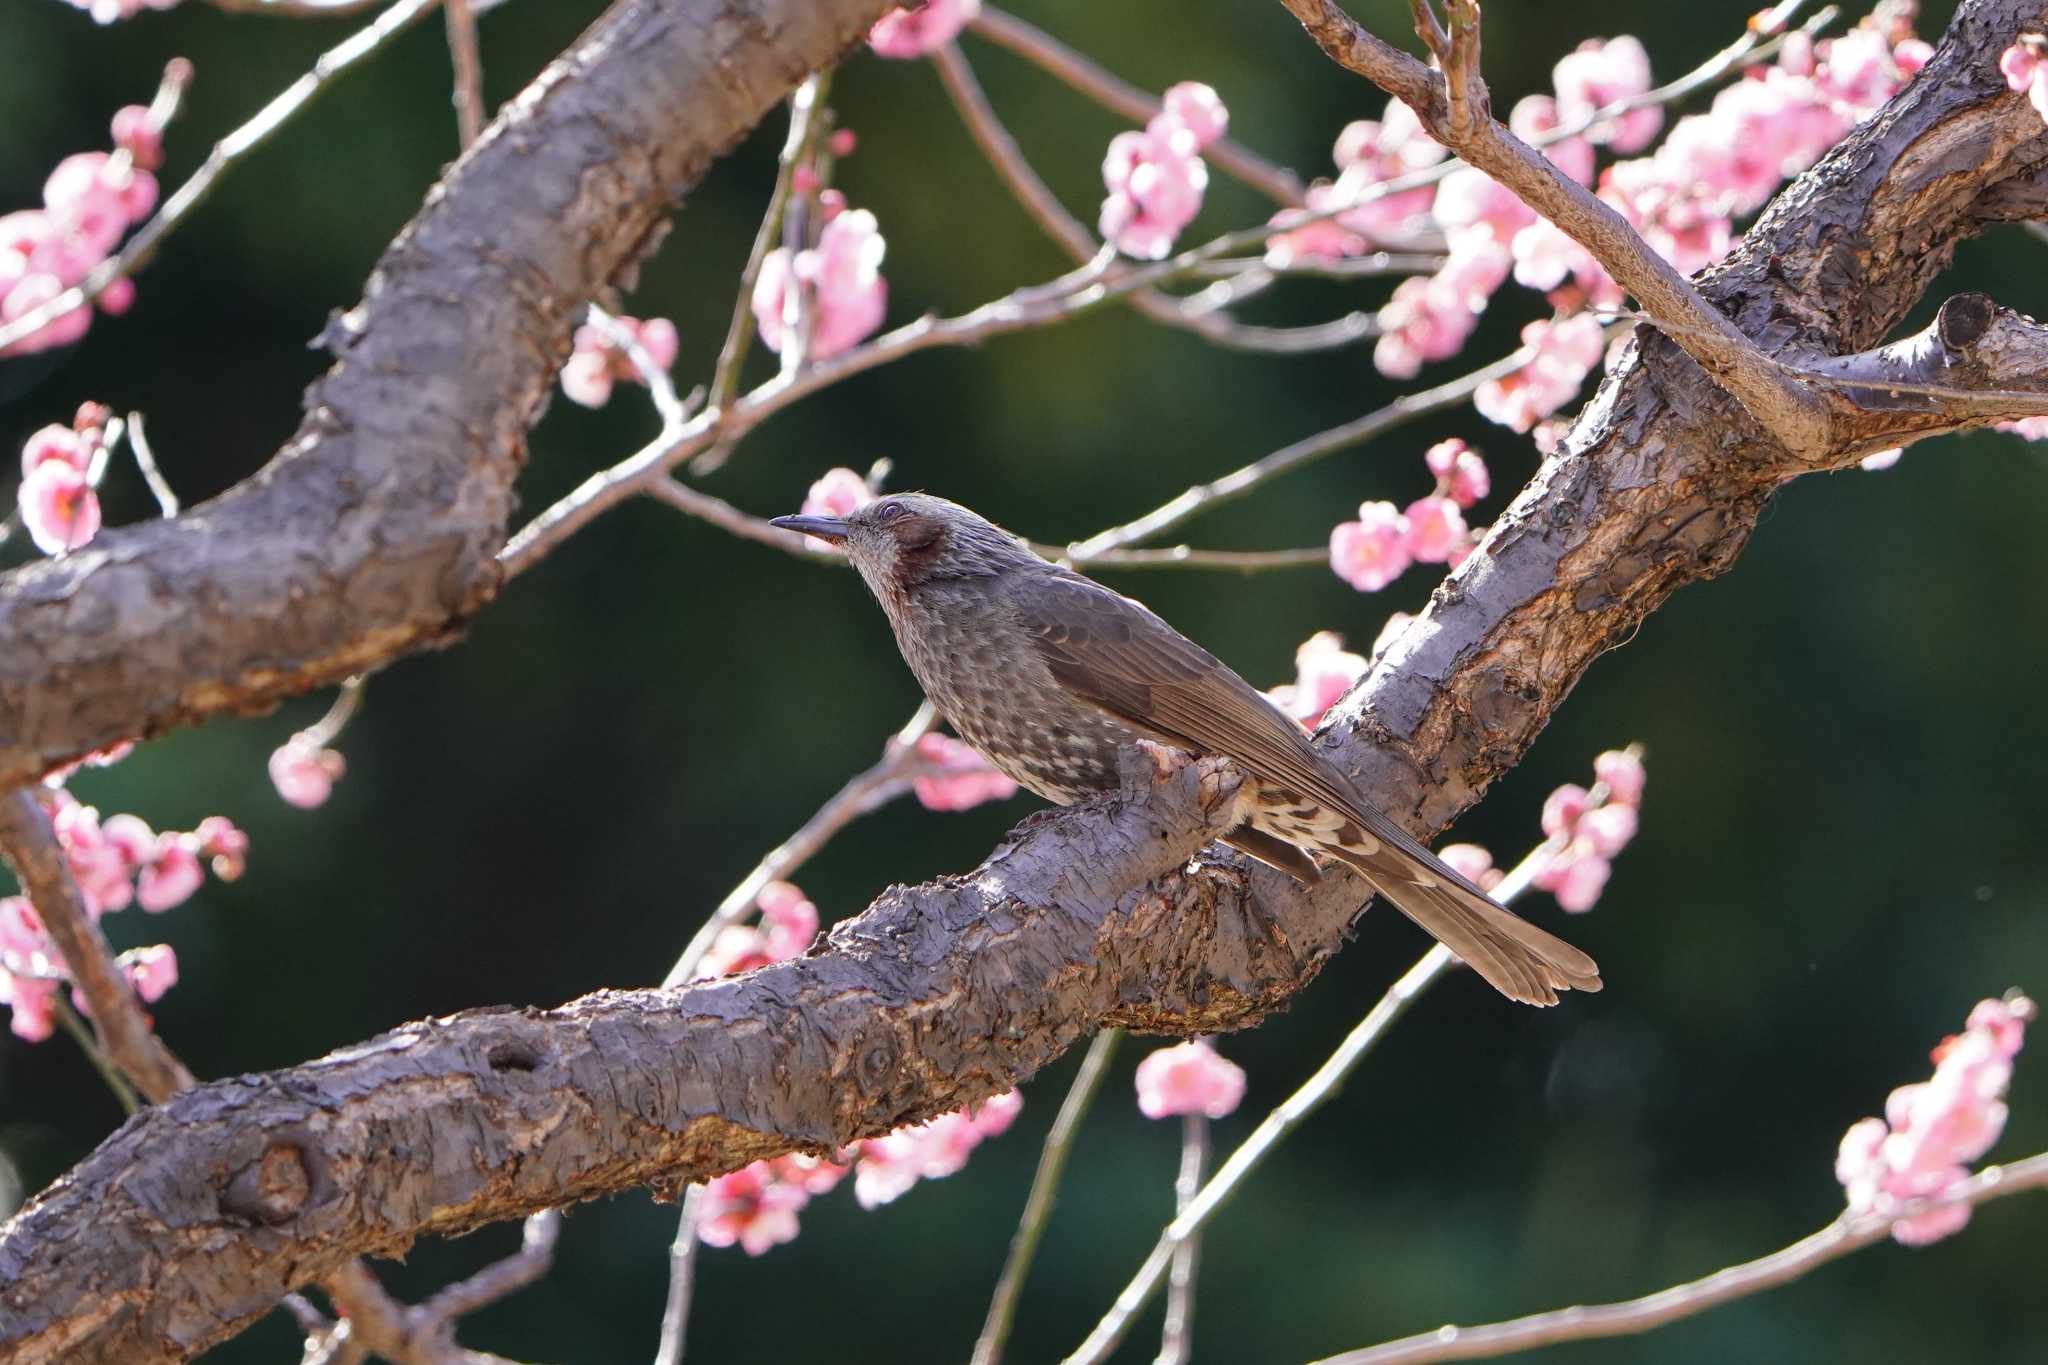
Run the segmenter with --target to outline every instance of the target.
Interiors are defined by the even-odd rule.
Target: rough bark
[[[17,785],[86,752],[219,714],[265,709],[279,699],[449,639],[493,596],[527,428],[538,413],[585,303],[653,245],[678,197],[809,72],[838,58],[888,5],[877,0],[621,0],[513,103],[453,168],[379,262],[357,307],[335,317],[322,338],[337,363],[308,393],[302,428],[261,473],[185,516],[109,531],[83,550],[0,577],[0,788]]]
[[[1356,884],[1334,876],[1310,891],[1201,848],[1220,794],[1215,772],[1190,767],[1156,788],[1134,780],[1120,801],[1030,819],[973,875],[890,892],[802,960],[677,992],[602,993],[553,1011],[484,1011],[414,1025],[301,1067],[202,1086],[134,1119],[0,1232],[0,1360],[180,1360],[352,1252],[397,1252],[414,1239],[644,1184],[663,1190],[793,1147],[820,1150],[1001,1091],[1103,1023],[1186,1034],[1248,1025],[1284,1004],[1340,945],[1362,899]],[[1792,456],[1670,343],[1649,335],[1609,375],[1566,441],[1373,672],[1334,714],[1321,740],[1375,801],[1421,835],[1441,829],[1520,756],[1593,658],[1624,639],[1677,586],[1722,572],[1742,549],[1773,489],[1800,473],[1847,463],[1877,436],[1852,425],[1824,460]],[[2014,214],[2048,149],[2040,118],[1998,79],[1997,52],[2048,17],[2039,1],[1971,0],[1921,79],[1780,198],[1735,257],[1699,284],[1768,354],[1806,360],[1868,349],[1899,323],[1966,235]],[[99,738],[60,716],[43,731],[59,749]],[[1999,328],[1951,332],[1964,349]]]

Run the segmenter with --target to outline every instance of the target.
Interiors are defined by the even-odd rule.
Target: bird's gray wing
[[[1142,605],[1078,575],[1060,571],[1033,577],[1011,596],[1020,624],[1055,678],[1074,695],[1158,739],[1203,753],[1229,756],[1263,779],[1347,816],[1362,835],[1343,850],[1330,849],[1505,994],[1530,1003],[1554,1004],[1556,989],[1599,990],[1598,968],[1589,956],[1513,915],[1437,858],[1358,793],[1350,781],[1318,754],[1298,725],[1230,669]]]

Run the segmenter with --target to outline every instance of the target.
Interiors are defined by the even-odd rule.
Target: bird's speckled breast
[[[1057,804],[1072,804],[1118,787],[1118,752],[1140,737],[1136,731],[1093,707],[1069,699],[1013,618],[1001,580],[975,579],[929,581],[884,605],[903,655],[923,689],[955,732],[1000,770],[1031,791]]]

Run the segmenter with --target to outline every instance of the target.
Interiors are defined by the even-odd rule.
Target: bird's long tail
[[[1602,985],[1596,964],[1590,956],[1511,913],[1429,854],[1426,863],[1383,843],[1372,854],[1331,842],[1321,848],[1359,872],[1384,897],[1509,998],[1535,1005],[1555,1005],[1560,990],[1599,991]]]

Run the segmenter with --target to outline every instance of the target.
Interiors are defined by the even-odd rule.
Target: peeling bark
[[[792,1148],[819,1151],[1000,1092],[1105,1023],[1182,1034],[1248,1026],[1284,1005],[1342,943],[1363,893],[1340,875],[1307,890],[1203,846],[1224,795],[1212,770],[1192,766],[1155,787],[1133,775],[1120,799],[1030,818],[972,875],[890,892],[800,960],[675,992],[603,993],[554,1010],[487,1010],[420,1023],[294,1069],[200,1086],[136,1117],[0,1231],[0,1360],[166,1361],[183,1359],[353,1253],[397,1253],[415,1239],[641,1185],[663,1191]],[[1678,587],[1729,567],[1775,487],[1853,457],[1858,430],[1820,461],[1788,453],[1671,343],[1645,333],[1604,382],[1561,447],[1373,672],[1333,714],[1319,741],[1372,799],[1420,835],[1441,829],[1519,758],[1584,670]],[[65,664],[92,683],[75,709],[36,667],[0,662],[0,725],[39,727],[4,750],[9,775],[136,728],[210,709],[177,700],[211,686],[222,708],[261,701],[339,656],[445,630],[489,594],[477,529],[501,513],[517,443],[516,418],[494,410],[486,439],[438,452],[410,437],[410,486],[379,458],[379,480],[317,493],[296,466],[375,430],[326,415],[345,386],[332,378],[316,396],[310,444],[197,521],[294,489],[326,511],[264,528],[280,546],[247,552],[290,564],[310,526],[356,545],[397,544],[424,577],[405,577],[389,561],[325,583],[302,634],[282,609],[213,639],[209,576],[192,529],[130,534],[90,565],[54,566],[9,583],[0,613],[0,661],[65,619],[67,599],[116,637]],[[1698,283],[1767,353],[1808,362],[1872,348],[1928,287],[1961,237],[2020,213],[2048,150],[2039,117],[1998,79],[1996,57],[2019,31],[2044,27],[2044,4],[1970,0],[1921,79],[1780,198],[1731,260]],[[560,107],[607,46],[594,38],[466,161],[427,215],[466,221],[471,190],[507,219],[530,214],[528,174],[637,159],[625,138],[600,153],[576,119],[557,130],[594,159],[558,162],[536,143],[502,186],[466,173],[477,158]],[[527,312],[548,322],[491,363],[500,382],[538,387],[573,309],[561,280],[530,276]],[[1962,302],[1934,331],[1945,352],[2012,355],[2033,324]],[[185,612],[137,664],[122,662],[118,611],[155,587],[179,587]],[[464,382],[450,379],[425,402],[359,373],[350,380],[459,435]],[[561,266],[590,285],[624,258]],[[370,310],[403,283],[380,272]],[[343,347],[359,359],[382,325]]]

